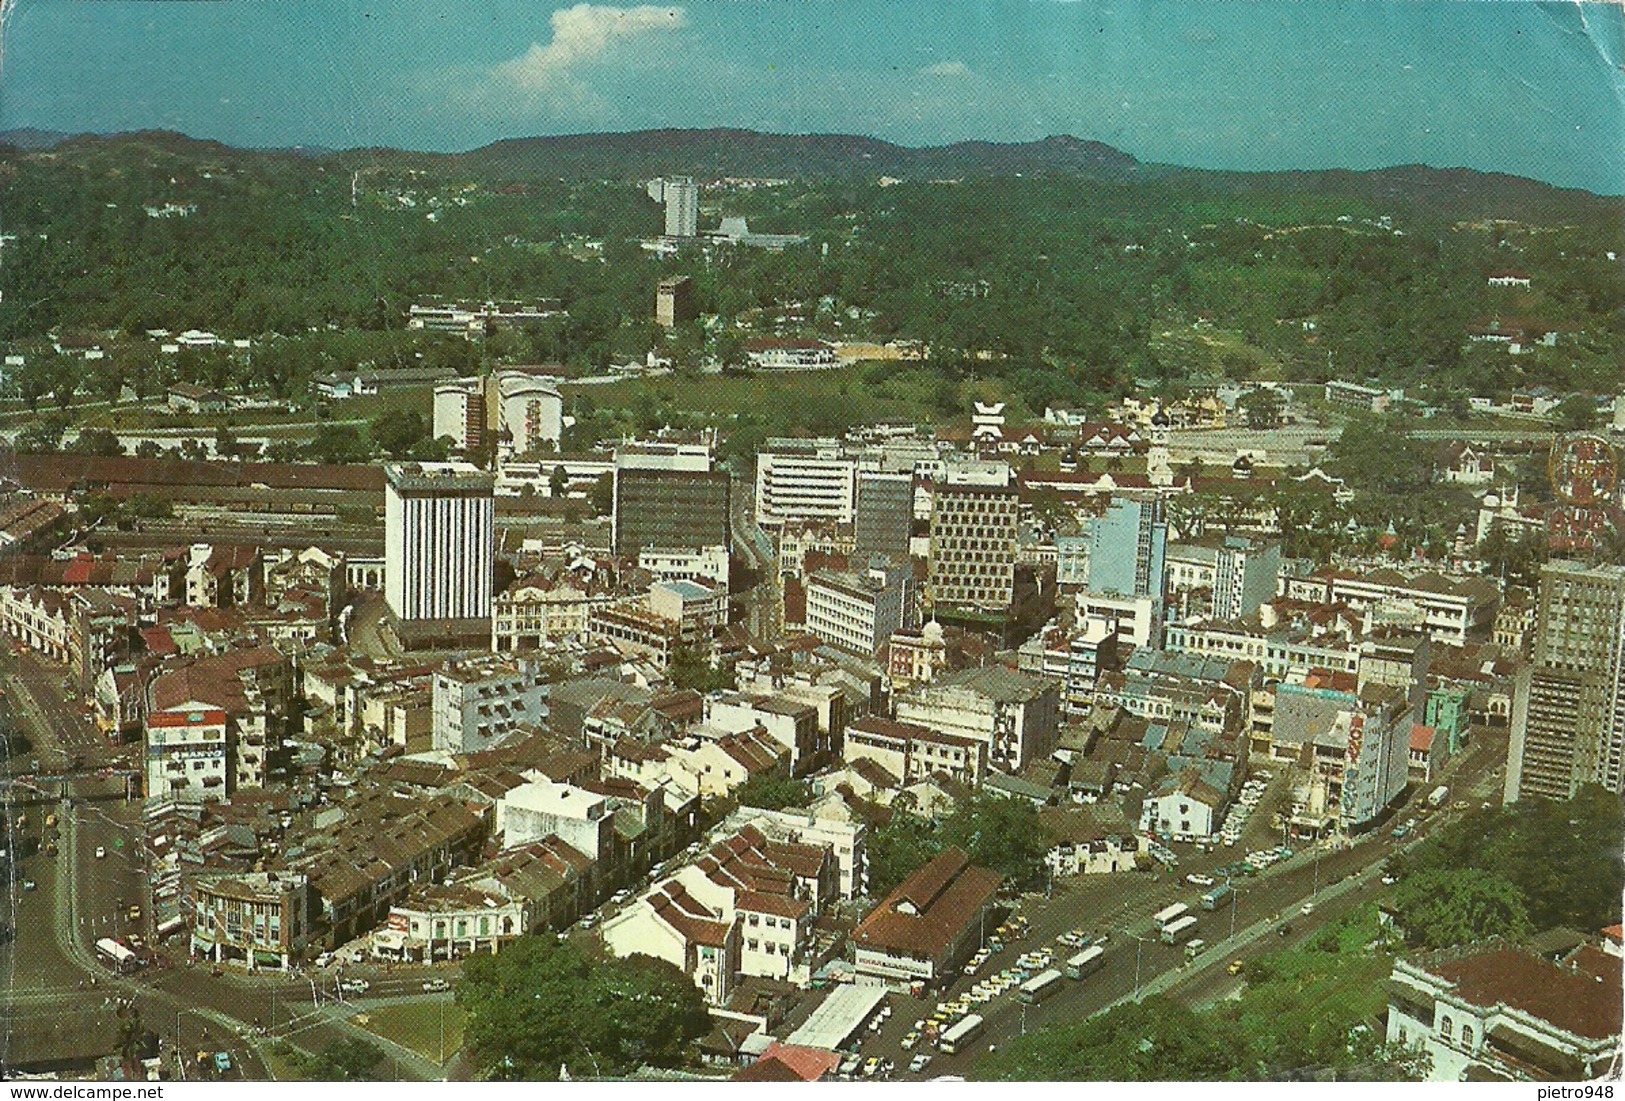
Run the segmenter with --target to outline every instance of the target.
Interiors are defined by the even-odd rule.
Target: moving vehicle
[[[1300,909],[1300,913],[1306,916],[1310,915],[1314,912],[1315,906],[1314,902],[1310,901],[1303,904]]]
[[[1080,980],[1100,969],[1104,963],[1104,949],[1098,945],[1094,945],[1068,958],[1065,963],[1065,976],[1075,980]]]
[[[1158,930],[1163,930],[1172,923],[1188,915],[1190,911],[1189,906],[1183,903],[1174,903],[1153,915],[1153,922]]]
[[[1189,874],[1185,878],[1187,883],[1191,885],[1205,888],[1214,886],[1215,882],[1214,878],[1208,875],[1194,872]]]
[[[364,979],[348,979],[339,983],[338,988],[341,993],[357,995],[366,993],[370,988],[370,983]]]
[[[425,980],[422,985],[422,990],[426,993],[436,993],[449,991],[451,988],[449,982],[443,978],[436,977]]]
[[[913,1073],[918,1073],[923,1072],[930,1063],[932,1059],[931,1055],[927,1053],[921,1053],[914,1056],[909,1065],[909,1070]]]
[[[228,1052],[223,1051],[214,1053],[213,1060],[214,1067],[217,1073],[222,1074],[230,1072],[232,1068],[232,1063]]]
[[[1197,938],[1188,942],[1185,947],[1185,958],[1187,962],[1192,961],[1205,950],[1207,946],[1205,940]]]
[[[1234,959],[1227,968],[1227,973],[1232,976],[1238,974],[1243,970],[1245,965],[1243,960],[1239,959]]]
[[[1163,926],[1161,933],[1162,942],[1169,945],[1179,944],[1194,935],[1198,924],[1197,917],[1187,915],[1178,918]]]
[[[1019,987],[1018,996],[1020,1001],[1027,1004],[1037,1004],[1054,992],[1062,985],[1063,975],[1059,970],[1050,969],[1037,974]]]
[[[140,964],[136,954],[124,944],[112,938],[103,938],[97,939],[95,946],[96,954],[121,973],[126,973],[135,969]]]
[[[26,892],[37,890],[37,882],[31,879],[23,880],[22,889]]]
[[[1447,785],[1439,785],[1430,793],[1427,799],[1428,805],[1433,808],[1437,808],[1444,804],[1449,795],[1449,789]]]
[[[1216,886],[1202,895],[1199,903],[1202,910],[1209,911],[1214,911],[1233,894],[1233,889],[1230,884],[1224,883]]]
[[[106,857],[106,849],[102,846],[97,846],[95,850],[95,858],[102,859]]]
[[[978,1014],[970,1014],[961,1020],[943,1034],[938,1044],[939,1050],[948,1055],[953,1055],[964,1049],[981,1035],[985,1028],[986,1021]]]

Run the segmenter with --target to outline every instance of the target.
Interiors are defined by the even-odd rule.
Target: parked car
[[[102,846],[97,846],[95,850],[95,858],[102,859],[106,857],[106,849]]]
[[[909,1070],[914,1073],[921,1073],[927,1068],[932,1060],[932,1056],[927,1053],[922,1053],[914,1056],[909,1065]]]
[[[425,980],[422,985],[422,988],[425,993],[436,993],[449,991],[451,988],[449,983],[443,978],[435,977]]]
[[[1185,878],[1187,883],[1194,886],[1206,888],[1214,885],[1216,881],[1213,877],[1205,874],[1197,873],[1190,873]]]

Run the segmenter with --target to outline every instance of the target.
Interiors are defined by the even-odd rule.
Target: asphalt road
[[[1472,743],[1437,779],[1452,786],[1451,799],[1440,809],[1426,807],[1427,786],[1417,785],[1385,825],[1343,849],[1290,841],[1294,856],[1255,877],[1234,881],[1234,895],[1214,913],[1198,909],[1203,888],[1189,885],[1183,876],[1234,862],[1251,850],[1280,842],[1269,830],[1270,813],[1287,795],[1281,769],[1251,819],[1239,845],[1203,855],[1193,846],[1173,846],[1181,861],[1174,873],[1133,873],[1072,879],[1056,883],[1051,897],[1028,896],[1015,909],[1030,921],[1028,933],[993,956],[975,977],[958,977],[944,992],[921,999],[892,994],[893,1016],[878,1032],[864,1034],[859,1050],[865,1058],[876,1055],[894,1062],[896,1079],[924,1079],[946,1074],[969,1077],[978,1060],[1032,1028],[1078,1020],[1137,997],[1161,992],[1197,1006],[1236,994],[1243,980],[1228,974],[1228,964],[1299,944],[1386,889],[1378,882],[1388,857],[1421,842],[1430,832],[1486,799],[1497,802],[1505,750],[1505,731],[1474,730]],[[1066,980],[1060,990],[1038,1005],[1023,1007],[1013,990],[976,1009],[989,1023],[981,1039],[967,1051],[948,1057],[924,1042],[908,1051],[900,1043],[916,1020],[929,1017],[935,1007],[1014,963],[1021,953],[1047,947],[1053,949],[1057,968],[1074,951],[1055,942],[1061,934],[1074,929],[1108,937],[1102,969],[1081,981]],[[1155,932],[1150,915],[1174,901],[1187,903],[1200,922],[1195,934],[1209,945],[1197,959],[1187,963],[1183,946],[1162,945]],[[1392,837],[1392,826],[1414,816],[1417,831],[1402,843]],[[921,1053],[932,1055],[931,1063],[918,1075],[906,1071],[911,1057]],[[1301,912],[1305,903],[1314,903],[1311,914]]]

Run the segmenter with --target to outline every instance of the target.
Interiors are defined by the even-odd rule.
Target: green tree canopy
[[[591,962],[575,945],[546,936],[520,938],[498,954],[473,956],[465,966],[455,997],[469,1014],[466,1034],[472,1056],[489,1077],[510,1080],[557,1080],[563,1066],[575,1077],[610,1077],[628,1074],[642,1065],[673,1067],[685,1061],[687,1044],[710,1028],[702,995],[686,975],[666,962],[643,956]]]
[[[739,805],[768,810],[778,810],[805,806],[813,797],[812,787],[805,781],[776,776],[754,777],[731,794]]]
[[[1566,431],[1584,431],[1595,427],[1598,412],[1596,402],[1589,396],[1582,394],[1572,394],[1561,400],[1553,411],[1553,419],[1560,428]]]
[[[1618,795],[1590,785],[1568,800],[1525,799],[1510,805],[1476,811],[1438,831],[1414,851],[1392,861],[1402,883],[1431,871],[1476,869],[1489,872],[1515,886],[1521,897],[1530,927],[1537,931],[1561,925],[1584,931],[1596,930],[1619,922],[1620,897],[1625,888],[1625,865],[1618,840],[1625,835],[1625,809]]]
[[[74,453],[110,457],[123,456],[125,452],[116,435],[110,430],[103,428],[87,428],[81,430],[76,437],[65,449]]]
[[[1478,868],[1431,869],[1406,878],[1394,891],[1394,904],[1400,924],[1412,942],[1432,948],[1472,943],[1493,936],[1521,937],[1530,931],[1529,915],[1517,886],[1498,875]]]
[[[1284,403],[1276,388],[1258,387],[1247,391],[1241,397],[1238,403],[1246,419],[1248,426],[1254,428],[1268,428],[1278,426],[1281,422],[1284,410]]]
[[[367,433],[372,442],[391,458],[400,459],[412,457],[414,450],[430,440],[430,426],[426,417],[420,412],[413,410],[392,409],[382,412],[369,423]]]
[[[1357,416],[1351,418],[1329,450],[1327,466],[1332,473],[1345,479],[1350,487],[1356,491],[1388,497],[1404,496],[1425,489],[1433,483],[1433,458],[1427,446],[1410,437],[1404,424],[1392,418]]]
[[[668,675],[676,689],[693,690],[704,693],[720,690],[731,689],[736,685],[734,676],[730,669],[713,665],[709,655],[691,646],[683,645],[673,650],[668,669]]]
[[[359,1038],[348,1038],[332,1042],[319,1052],[296,1059],[296,1068],[303,1079],[317,1081],[373,1081],[377,1069],[384,1059],[384,1053],[375,1045]]]
[[[305,454],[319,462],[333,464],[362,463],[371,458],[371,450],[357,428],[352,425],[339,425],[327,424],[318,428],[312,440],[304,449]]]

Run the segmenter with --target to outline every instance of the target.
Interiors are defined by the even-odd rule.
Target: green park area
[[[384,1039],[392,1041],[437,1064],[443,1064],[462,1047],[467,1014],[459,1005],[444,998],[431,1001],[403,1002],[368,1011],[362,1027]]]

